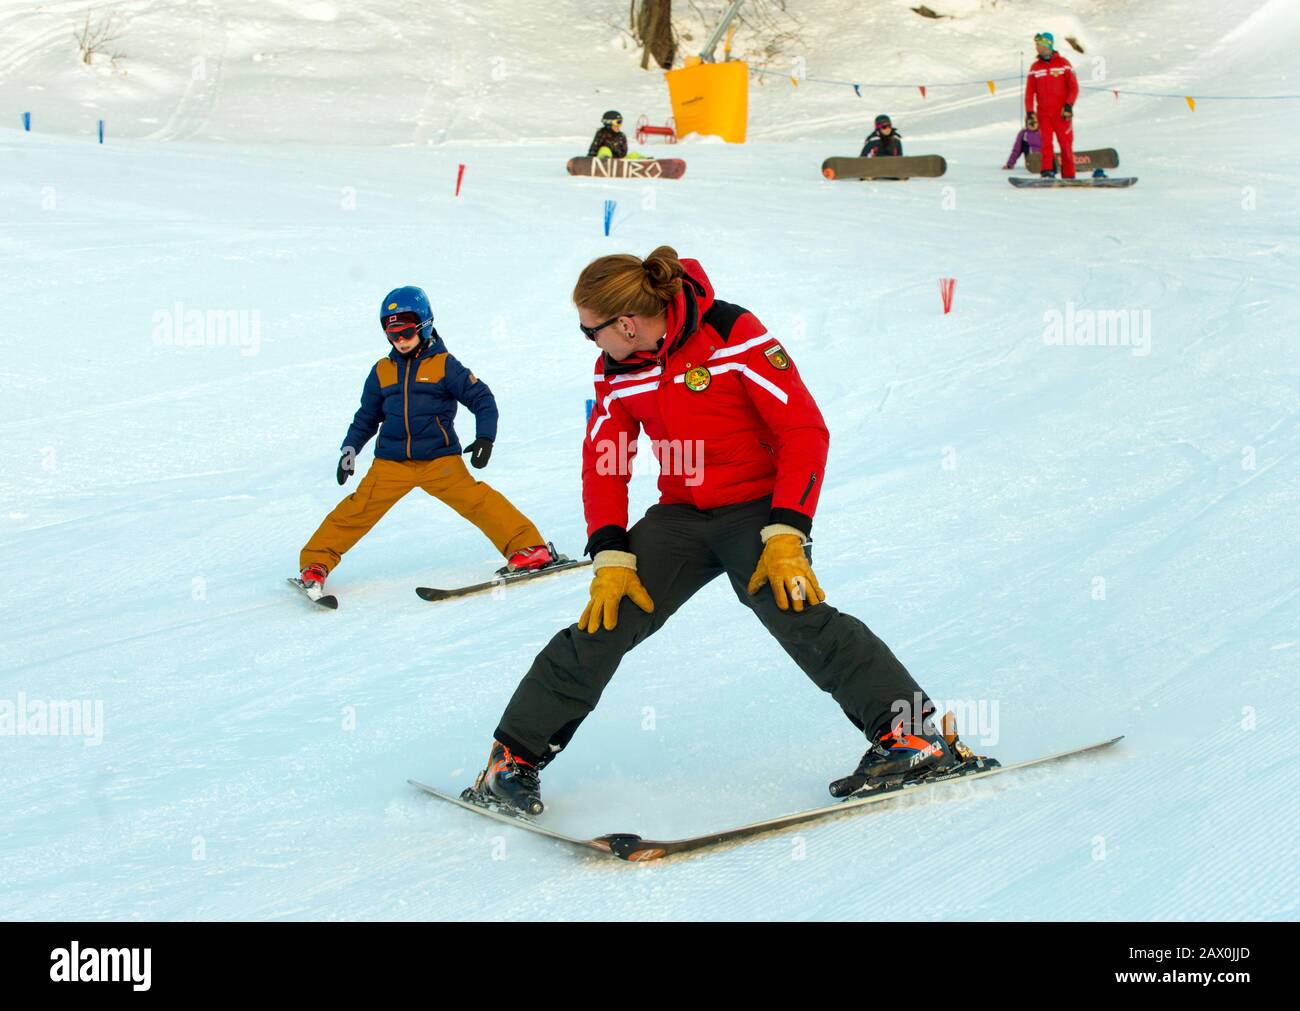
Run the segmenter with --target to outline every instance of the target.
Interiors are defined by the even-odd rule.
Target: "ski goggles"
[[[1034,35],[1034,43],[1046,45],[1050,48],[1054,48],[1054,37],[1052,33],[1048,32],[1042,32]]]
[[[409,339],[418,335],[419,328],[419,324],[415,323],[394,323],[385,328],[386,337],[393,343],[398,343]]]

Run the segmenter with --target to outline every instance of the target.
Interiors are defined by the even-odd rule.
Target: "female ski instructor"
[[[800,668],[837,702],[871,744],[853,774],[830,784],[833,796],[846,796],[880,785],[882,777],[926,775],[957,763],[951,746],[927,718],[934,708],[907,670],[862,622],[829,606],[810,563],[810,530],[824,480],[829,436],[823,417],[786,350],[747,309],[718,300],[701,265],[662,245],[644,260],[629,254],[600,257],[583,269],[573,293],[582,332],[602,353],[595,367],[596,402],[583,444],[583,496],[594,572],[589,601],[578,622],[556,634],[536,658],[501,716],[487,766],[473,787],[480,800],[535,815],[543,810],[538,772],[566,745],[597,702],[625,654],[656,631],[705,584],[725,573],[741,603],[750,608]],[[628,529],[628,482],[639,431],[645,428],[661,460],[660,502]],[[923,712],[910,715],[918,698]]]

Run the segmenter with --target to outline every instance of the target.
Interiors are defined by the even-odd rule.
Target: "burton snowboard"
[[[1120,162],[1116,149],[1107,148],[1074,152],[1074,160],[1076,171],[1083,171],[1090,172],[1096,168],[1109,169],[1117,168]],[[1027,170],[1036,173],[1041,172],[1041,154],[1030,153],[1025,156]],[[1056,159],[1059,163],[1059,151]]]

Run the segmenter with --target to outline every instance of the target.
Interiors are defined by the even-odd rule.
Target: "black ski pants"
[[[760,530],[768,521],[771,502],[769,498],[707,511],[679,504],[653,506],[629,531],[630,549],[637,557],[638,575],[656,607],[650,615],[626,598],[620,604],[616,629],[589,634],[575,623],[555,635],[537,657],[516,690],[501,719],[494,737],[526,760],[542,764],[570,741],[583,719],[594,709],[625,654],[658,630],[695,592],[725,572],[740,602],[752,611],[804,673],[820,688],[831,695],[855,726],[872,736],[901,712],[910,713],[919,695],[926,710],[932,707],[916,682],[887,646],[856,618],[824,603],[797,612],[780,610],[768,585],[751,597],[746,588],[762,553]]]

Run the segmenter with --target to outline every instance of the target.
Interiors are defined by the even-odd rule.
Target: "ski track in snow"
[[[0,77],[36,113],[37,133],[0,130],[2,297],[0,539],[7,571],[0,698],[101,700],[105,737],[0,737],[7,838],[0,852],[0,916],[15,918],[866,919],[899,905],[934,919],[1296,919],[1298,467],[1297,142],[1276,126],[1291,106],[1083,97],[1077,146],[1115,146],[1139,186],[1109,193],[1015,192],[1000,169],[1019,117],[1017,91],[856,98],[810,84],[751,88],[751,145],[680,144],[686,178],[652,184],[567,178],[561,169],[603,107],[663,116],[662,84],[590,16],[497,22],[490,4],[444,4],[432,19],[402,0],[354,12],[344,6],[128,3],[127,75],[65,65],[70,4],[1,7]],[[788,347],[831,425],[831,458],[815,531],[817,572],[833,604],[866,620],[937,698],[997,704],[997,739],[971,743],[1008,762],[1123,733],[1112,752],[920,794],[811,827],[640,867],[587,855],[438,804],[406,787],[407,776],[455,789],[480,768],[499,712],[539,648],[583,609],[584,574],[433,606],[412,588],[477,581],[499,564],[488,542],[418,491],[397,505],[330,578],[340,611],[317,610],[284,584],[302,544],[336,500],[335,455],[369,365],[385,351],[373,319],[377,297],[398,283],[426,286],[448,347],[492,387],[502,408],[501,437],[485,475],[571,555],[585,542],[577,464],[592,362],[567,303],[575,274],[592,256],[666,243],[704,260],[721,297],[749,306]],[[548,825],[571,834],[687,835],[816,805],[863,743],[719,581],[628,657],[581,734],[545,775]],[[1077,4],[1070,22],[1122,87],[1224,94],[1289,92],[1300,19],[1289,4],[1227,0],[1214,27],[1181,17],[1178,4]],[[803,13],[813,76],[907,78],[945,64],[962,80],[1007,64],[1006,32],[1033,32],[1050,8],[985,11],[947,24],[808,3]],[[827,154],[855,152],[879,103],[888,102],[914,153],[943,152],[948,176],[904,183],[826,183],[816,172]],[[1046,312],[1151,310],[1151,348],[1049,346]],[[166,345],[156,326],[176,306],[258,311],[257,347]],[[87,322],[88,339],[70,354],[49,349],[50,310]],[[650,473],[632,480],[633,517],[657,498]],[[941,314],[938,278],[957,277],[953,314]],[[600,233],[604,199],[619,201],[612,237]],[[392,59],[401,46],[430,55],[414,70]],[[88,140],[108,106],[110,144]],[[439,25],[455,27],[456,47],[435,48]],[[1233,151],[1205,142],[1231,130]]]

